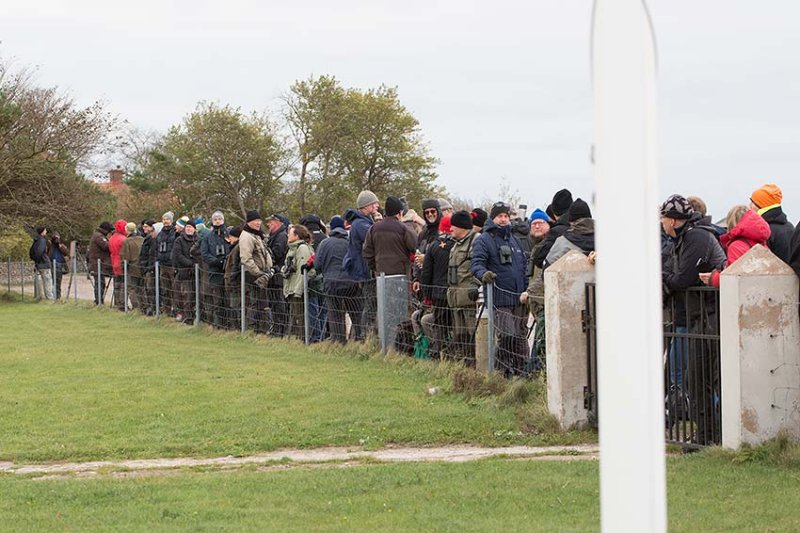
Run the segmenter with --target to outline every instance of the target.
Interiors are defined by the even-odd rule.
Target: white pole
[[[662,350],[661,273],[657,210],[656,133],[656,57],[653,31],[645,0],[594,0],[592,54],[595,116],[595,154],[597,241],[598,394],[599,398],[601,497],[601,527],[606,532],[633,531],[661,532],[666,530],[666,498]],[[626,217],[636,223],[625,225],[625,239],[619,239],[619,198],[626,198]]]

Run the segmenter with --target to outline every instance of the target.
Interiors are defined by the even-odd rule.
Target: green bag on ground
[[[419,333],[415,340],[414,347],[414,355],[415,359],[428,359],[429,357],[428,351],[429,345],[429,341],[424,333]]]

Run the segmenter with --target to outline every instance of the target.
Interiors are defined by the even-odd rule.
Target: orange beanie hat
[[[766,184],[754,191],[751,196],[751,201],[761,209],[774,205],[781,204],[782,202],[782,191],[776,184]]]

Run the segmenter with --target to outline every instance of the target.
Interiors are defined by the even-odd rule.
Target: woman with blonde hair
[[[766,245],[771,233],[769,224],[755,211],[744,205],[737,205],[730,209],[726,218],[727,232],[720,238],[720,242],[726,251],[727,257],[726,268],[735,262],[751,248],[757,244]],[[708,273],[700,273],[700,279],[704,284],[719,288],[721,271],[715,270]]]
[[[290,226],[288,233],[288,250],[285,263],[282,269],[285,280],[283,289],[284,295],[289,305],[289,314],[290,318],[289,335],[302,339],[304,338],[305,321],[303,299],[304,292],[303,271],[310,270],[308,263],[314,257],[314,252],[311,246],[312,238],[311,234],[305,226],[297,224]],[[309,274],[313,278],[313,269]]]

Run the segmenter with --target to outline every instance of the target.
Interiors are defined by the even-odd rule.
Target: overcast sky
[[[434,155],[440,159],[440,182],[457,195],[477,199],[495,193],[504,177],[531,207],[546,205],[556,188],[569,187],[576,196],[591,197],[593,182],[589,158],[592,129],[589,41],[591,0],[474,1],[362,0],[136,2],[117,7],[115,2],[15,1],[5,3],[0,21],[0,56],[39,67],[38,83],[64,87],[83,105],[102,98],[114,112],[145,129],[164,130],[192,110],[200,99],[228,103],[250,110],[272,109],[293,80],[332,73],[347,86],[366,88],[384,84],[398,87],[401,100],[417,118]],[[714,217],[722,217],[731,205],[746,202],[752,190],[765,182],[776,182],[784,189],[785,209],[794,223],[800,216],[800,84],[800,3],[796,0],[662,0],[651,2],[659,49],[660,174],[662,197],[674,192],[704,197]],[[630,199],[620,198],[621,216]]]

